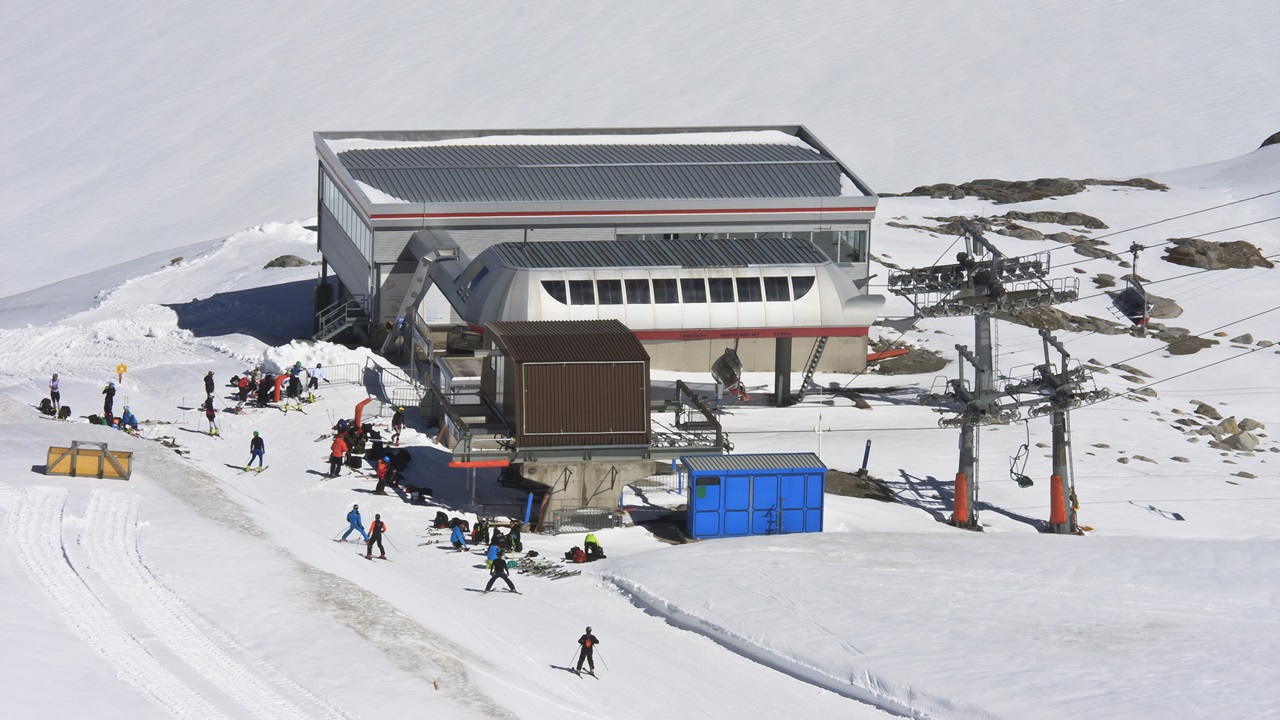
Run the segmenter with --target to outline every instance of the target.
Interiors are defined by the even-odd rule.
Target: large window
[[[829,230],[817,231],[813,233],[813,241],[815,245],[837,263],[855,263],[867,260],[867,231],[862,229],[856,230]]]
[[[814,277],[810,276],[804,277],[792,277],[793,289],[793,295],[794,299],[798,300],[804,297],[812,287],[814,283]]]
[[[736,283],[738,302],[758,302],[762,300],[760,280],[753,277],[751,278],[737,278]]]
[[[711,302],[716,303],[725,303],[734,301],[734,284],[732,278],[708,278],[708,297]]]
[[[681,297],[683,303],[705,303],[707,299],[704,279],[700,278],[694,279],[680,279]]]
[[[618,234],[614,237],[619,240],[679,240],[702,239],[754,239],[797,238],[810,241],[830,259],[838,263],[851,263],[866,262],[868,258],[869,223],[855,223],[838,228],[780,230],[768,232],[734,231],[669,233]]]
[[[790,291],[788,278],[784,276],[763,277],[765,296],[766,301],[790,301]]]
[[[371,262],[372,254],[372,231],[365,223],[361,215],[341,193],[327,173],[321,172],[321,202],[337,222],[339,226],[367,261]]]
[[[654,302],[658,304],[673,304],[679,302],[676,279],[652,279]]]
[[[599,299],[599,304],[604,305],[618,305],[623,303],[622,284],[620,280],[613,279],[609,280],[597,280],[597,295]]]
[[[594,288],[594,283],[590,280],[569,280],[568,285],[570,304],[575,305],[595,305]]]
[[[549,281],[543,280],[541,284],[544,290],[555,300],[562,304],[567,304],[567,296],[564,281],[558,280]]]
[[[624,280],[627,302],[629,304],[649,304],[651,300],[649,281],[645,279]]]

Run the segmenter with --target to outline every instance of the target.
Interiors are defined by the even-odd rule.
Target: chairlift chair
[[[751,400],[741,382],[742,364],[734,348],[726,348],[724,354],[714,362],[711,368],[711,373],[716,382],[724,386],[728,392],[741,401],[745,402]]]

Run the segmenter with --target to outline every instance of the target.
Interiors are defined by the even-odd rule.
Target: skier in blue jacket
[[[502,551],[497,542],[496,541],[491,543],[488,547],[486,555],[486,569],[491,569],[493,563]]]
[[[341,537],[340,541],[345,541],[352,531],[357,531],[367,544],[369,538],[363,527],[358,505],[353,505],[352,510],[346,515],[350,526]]]
[[[121,422],[120,426],[122,430],[129,430],[136,433],[139,428],[139,424],[137,418],[130,410],[129,406],[125,406],[123,414],[121,417]]]
[[[467,550],[466,538],[459,524],[455,524],[451,534],[451,542],[454,548],[459,552]]]

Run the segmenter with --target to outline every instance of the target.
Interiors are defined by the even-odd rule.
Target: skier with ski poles
[[[263,438],[260,437],[259,432],[255,430],[251,439],[250,444],[251,457],[245,467],[245,472],[249,471],[255,458],[259,461],[259,473],[263,469],[265,450],[265,444]]]
[[[386,532],[386,525],[380,519],[380,515],[375,513],[375,519],[371,524],[368,533],[368,538],[366,542],[367,551],[365,555],[366,559],[372,559],[372,547],[376,543],[380,552],[379,559],[386,559],[385,550],[382,543],[382,537],[384,532]]]
[[[588,673],[594,676],[594,661],[593,659],[594,647],[599,644],[599,640],[592,634],[592,628],[588,626],[583,636],[581,636],[578,642],[581,648],[576,667],[575,672],[580,674],[583,666],[584,662],[588,664],[589,669]]]
[[[220,436],[220,429],[216,420],[217,410],[214,396],[211,392],[208,396],[204,405],[205,414],[210,426],[209,433],[212,436]]]
[[[400,436],[405,424],[405,413],[403,407],[398,407],[392,418],[391,423],[394,433],[393,432],[392,442],[394,446],[399,446]]]
[[[352,510],[346,516],[349,526],[346,531],[340,538],[336,538],[335,541],[344,542],[353,531],[357,531],[366,542],[370,539],[364,530],[358,504],[352,506]]]
[[[495,582],[500,578],[505,582],[508,588],[508,592],[518,593],[508,574],[507,562],[503,552],[500,549],[490,569],[491,576],[484,589],[484,593],[490,592]]]

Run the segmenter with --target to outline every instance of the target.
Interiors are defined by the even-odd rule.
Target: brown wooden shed
[[[650,445],[650,358],[643,346],[627,327],[615,320],[593,321],[495,322],[486,325],[486,335],[495,347],[482,368],[481,391],[502,412],[518,448]]]

